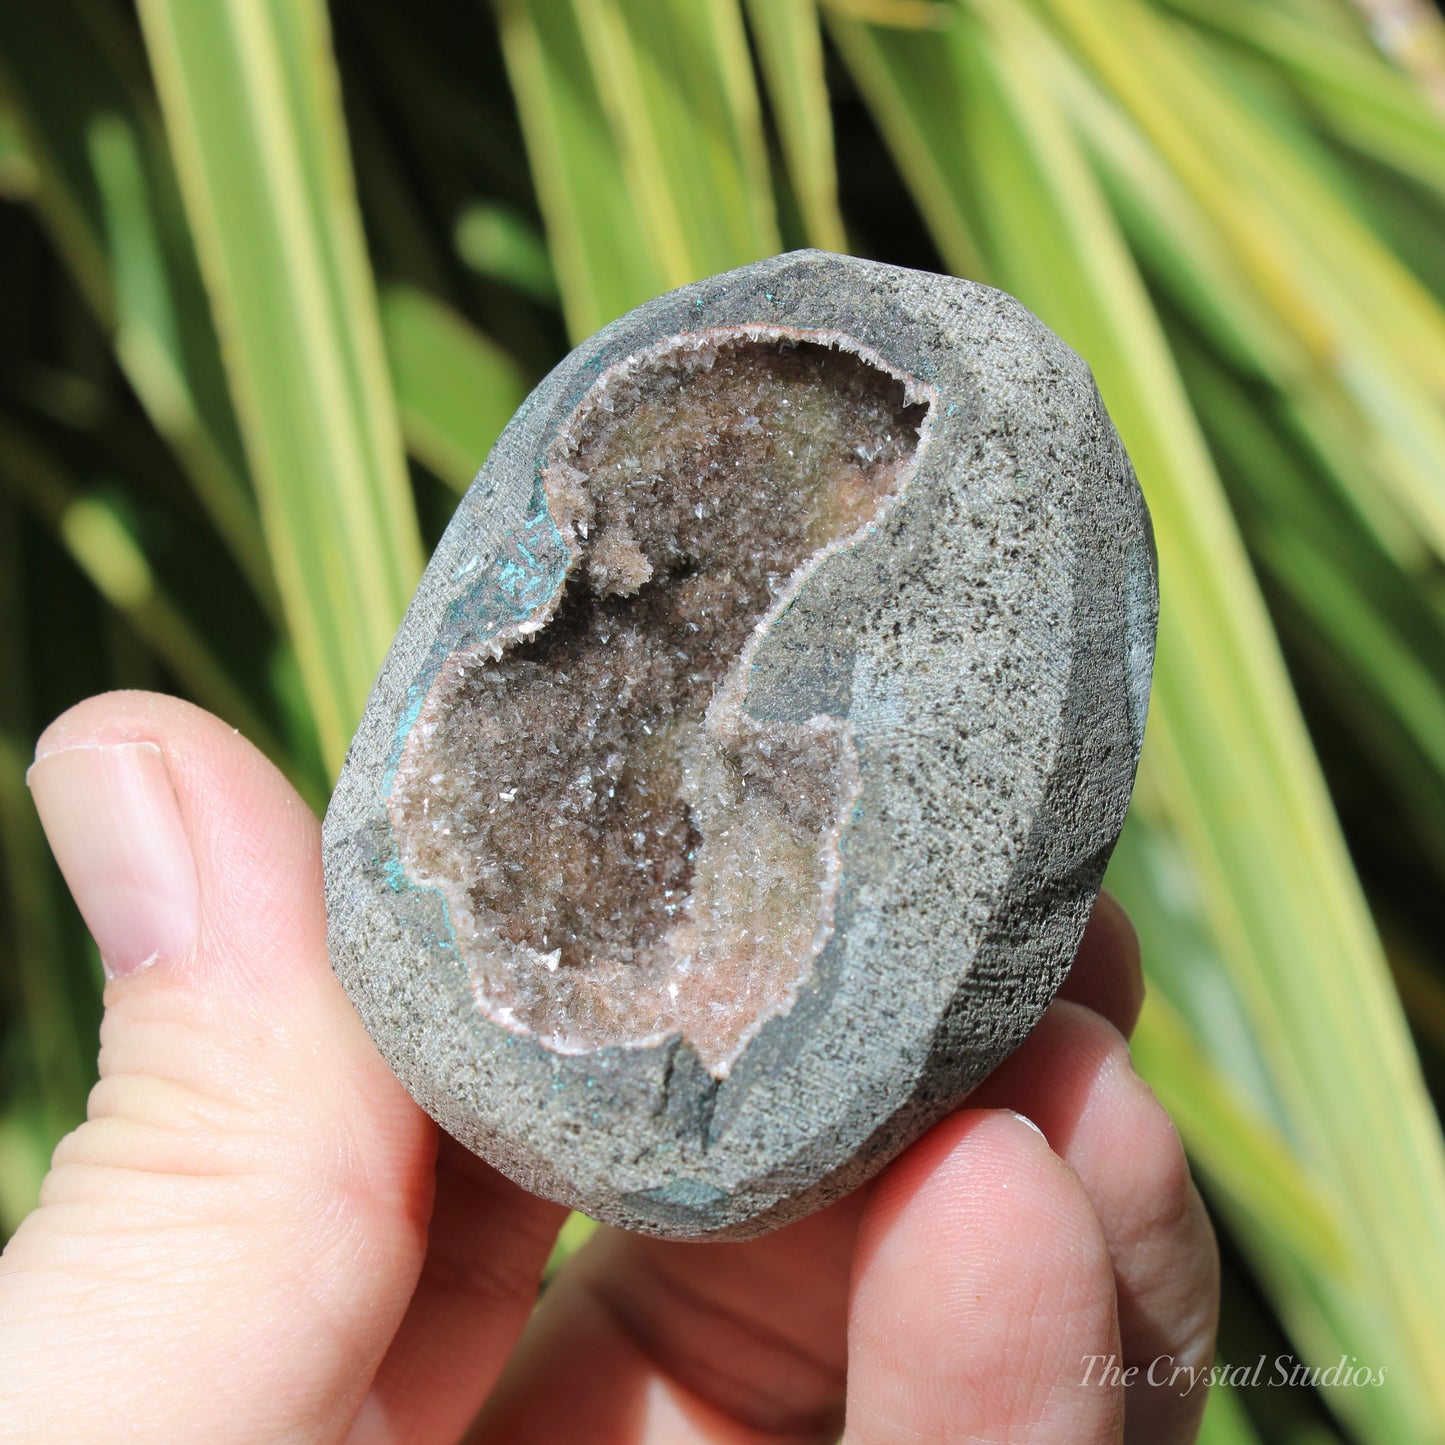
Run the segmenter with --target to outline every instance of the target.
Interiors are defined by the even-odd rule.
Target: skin
[[[1101,899],[1064,992],[1028,1041],[969,1101],[855,1196],[780,1233],[746,1244],[676,1244],[601,1229],[532,1308],[563,1210],[530,1196],[439,1134],[386,1070],[333,977],[326,957],[318,823],[276,771],[229,727],[176,699],[115,693],[80,704],[46,730],[36,756],[79,745],[150,742],[162,749],[196,862],[200,930],[186,951],[107,985],[98,1082],[84,1124],[59,1145],[38,1207],[0,1258],[0,1414],[9,1440],[397,1441],[705,1445],[793,1442],[1187,1442],[1197,1434],[1204,1388],[1081,1383],[1090,1355],[1146,1367],[1160,1356],[1197,1367],[1211,1358],[1219,1290],[1216,1246],[1172,1124],[1130,1064],[1126,1040],[1143,1001],[1138,944],[1118,904]]]

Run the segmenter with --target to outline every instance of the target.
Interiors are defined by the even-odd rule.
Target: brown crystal
[[[758,723],[742,711],[754,638],[823,556],[874,525],[902,489],[920,446],[929,409],[908,384],[843,336],[753,328],[679,335],[603,374],[544,459],[548,506],[573,555],[564,590],[550,617],[501,640],[504,649],[453,656],[436,681],[409,739],[389,803],[402,866],[414,882],[440,887],[480,1007],[501,1023],[566,1053],[652,1042],[680,1032],[719,1077],[766,1019],[788,1008],[830,932],[839,835],[856,792],[856,761],[843,720],[821,715],[804,724]]]

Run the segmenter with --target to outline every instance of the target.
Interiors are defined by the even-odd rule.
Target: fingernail
[[[122,977],[182,954],[192,944],[198,928],[199,904],[196,868],[176,795],[161,749],[152,743],[140,743],[67,747],[39,758],[29,770],[27,780],[48,841],[79,909],[99,949],[107,978]]]
[[[1005,1109],[1001,1112],[1010,1114],[1020,1122],[1037,1134],[1047,1142],[1047,1137],[1041,1127],[1029,1117],[1014,1109]]]

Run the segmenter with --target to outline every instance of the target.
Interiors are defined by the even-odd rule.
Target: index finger
[[[1120,1438],[1124,1398],[1116,1384],[1090,1378],[1089,1362],[1117,1358],[1119,1332],[1113,1272],[1102,1226],[1080,1180],[1031,1123],[1008,1111],[965,1109],[943,1122],[884,1172],[870,1197],[860,1229],[850,1312],[846,1445],[879,1445],[900,1441],[1068,1441],[1072,1445],[1109,1445]]]

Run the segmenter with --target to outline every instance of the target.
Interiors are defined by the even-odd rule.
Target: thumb
[[[85,1123],[58,1146],[37,1210],[21,1225],[0,1263],[0,1411],[12,1439],[333,1439],[344,1432],[402,1315],[422,1264],[436,1133],[384,1067],[328,968],[317,819],[253,747],[212,717],[172,698],[132,693],[94,698],[61,717],[41,738],[28,780],[51,846],[104,959],[108,979],[98,1081]]]

